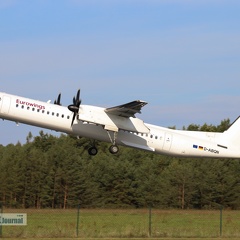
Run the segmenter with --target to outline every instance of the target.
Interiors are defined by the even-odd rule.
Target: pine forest
[[[229,159],[179,158],[155,154],[150,152],[124,147],[120,147],[119,153],[115,155],[110,154],[108,150],[109,144],[101,142],[96,143],[99,150],[97,156],[89,156],[87,150],[91,141],[84,138],[76,138],[64,135],[56,136],[40,131],[38,136],[32,136],[31,131],[26,138],[26,143],[10,144],[6,146],[0,145],[0,202],[5,206],[11,208],[74,208],[78,206],[82,208],[145,208],[150,206],[162,209],[215,209],[221,207],[232,209],[240,209],[240,163],[238,159]],[[230,122],[228,118],[216,126],[204,124],[203,126],[192,124],[182,129],[196,131],[216,131],[221,132],[229,128]]]

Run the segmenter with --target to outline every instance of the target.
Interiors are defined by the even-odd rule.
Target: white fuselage
[[[0,118],[8,120],[49,129],[77,136],[89,138],[107,142],[111,142],[114,137],[114,132],[117,133],[116,144],[133,147],[158,153],[176,156],[189,157],[206,157],[229,158],[239,158],[240,154],[240,150],[237,144],[230,144],[226,137],[226,132],[222,133],[195,132],[191,131],[174,130],[149,124],[144,124],[139,118],[131,118],[127,119],[123,117],[112,116],[106,113],[103,108],[85,105],[81,105],[77,118],[71,126],[73,114],[68,108],[54,104],[21,97],[4,93],[0,93]],[[115,126],[116,120],[118,123],[118,130]]]

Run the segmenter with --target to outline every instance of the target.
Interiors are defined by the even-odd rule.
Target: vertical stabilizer
[[[240,148],[240,115],[230,126],[228,129],[229,130],[224,131],[224,132],[222,136],[222,141],[225,142],[226,145],[235,145],[236,147],[238,144]]]

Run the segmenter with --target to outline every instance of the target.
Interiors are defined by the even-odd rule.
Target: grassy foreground
[[[141,240],[145,239],[150,240],[184,240],[203,240],[203,238],[75,238],[73,239],[80,240],[114,240]],[[55,240],[53,239],[60,240],[71,240],[74,238],[41,238],[41,240]],[[4,240],[20,240],[21,238],[1,238]],[[224,238],[224,240],[240,240],[240,238]],[[211,238],[204,238],[204,240],[214,240]],[[27,240],[33,240],[37,238],[35,238],[27,238]],[[24,238],[22,239],[26,240],[26,238]]]
[[[151,214],[148,209],[94,209],[80,209],[79,214],[79,223],[77,220],[78,213],[77,209],[66,210],[28,209],[12,210],[8,209],[4,209],[4,213],[10,212],[19,213],[27,213],[27,226],[2,226],[2,238],[18,239],[22,238],[33,239],[37,238],[46,239],[76,238],[83,239],[101,239],[116,240],[120,238],[129,239],[141,239],[145,238],[164,239],[179,238],[188,240],[201,238],[210,239],[220,237],[220,228],[224,239],[240,239],[240,211],[223,211],[222,228],[220,226],[220,211],[210,211],[178,210],[160,210],[152,209]]]

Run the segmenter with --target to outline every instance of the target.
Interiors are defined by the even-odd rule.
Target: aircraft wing
[[[110,113],[111,114],[128,118],[131,117],[135,117],[136,112],[137,113],[141,113],[141,108],[147,104],[147,102],[139,100],[137,100],[125,104],[113,107],[107,108],[105,110],[106,113]]]

